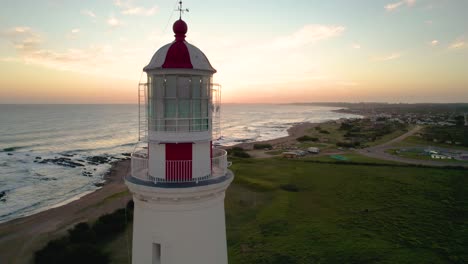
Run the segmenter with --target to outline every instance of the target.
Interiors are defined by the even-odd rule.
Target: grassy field
[[[377,139],[373,142],[369,142],[368,145],[370,146],[374,146],[382,144],[387,142],[402,135],[411,130],[416,126],[413,126],[409,125],[408,128],[395,131],[382,137]]]
[[[237,179],[227,193],[226,206],[230,263],[452,263],[466,263],[468,258],[468,182],[466,171],[407,167],[319,164],[310,162],[275,159],[235,160],[233,167]],[[280,187],[288,184],[299,187],[299,192],[287,192]]]
[[[384,164],[392,165],[395,164],[402,164],[402,163],[390,161],[376,159],[365,156],[352,152],[348,152],[340,155],[338,155],[342,157],[346,160],[341,162],[346,163],[363,163]],[[308,156],[303,160],[307,160],[321,162],[337,162],[337,160],[332,157],[334,155],[330,155],[322,156],[324,155],[316,156],[310,155],[312,156]]]
[[[310,147],[318,147],[323,150],[333,149],[337,149],[336,143],[340,142],[344,142],[348,140],[345,136],[348,131],[340,129],[341,125],[334,122],[328,122],[320,124],[319,128],[314,128],[307,131],[307,136],[317,138],[325,142],[302,142],[297,146],[302,149]],[[373,146],[381,144],[398,137],[402,135],[408,131],[408,130],[414,128],[411,126],[407,127],[403,127],[392,132],[384,135],[375,139],[375,141],[370,141],[364,140],[360,146]],[[374,129],[374,128],[367,127],[371,124],[363,121],[365,123],[356,126],[361,126],[361,135],[372,134]],[[322,133],[325,131],[327,133]]]
[[[230,264],[323,263],[468,263],[468,177],[466,170],[408,167],[391,164],[386,165],[355,154],[345,154],[349,162],[333,163],[322,163],[312,160],[289,160],[277,158],[261,159],[234,159],[232,167],[236,178],[226,194],[226,217],[229,259]],[[106,248],[116,254],[113,263],[126,263],[127,231]],[[376,165],[358,165],[351,162],[370,162]]]

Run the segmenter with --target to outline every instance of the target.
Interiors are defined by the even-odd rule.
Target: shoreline
[[[290,147],[295,144],[298,137],[304,136],[307,132],[309,130],[326,123],[342,120],[342,118],[335,120],[326,120],[322,122],[313,123],[309,122],[303,122],[295,124],[287,129],[288,135],[283,137],[267,140],[262,141],[244,142],[233,145],[232,146],[224,147],[222,148],[228,149],[234,147],[239,147],[245,150],[253,150],[254,144],[271,144],[275,148],[286,148]]]
[[[110,171],[104,178],[106,182],[103,187],[85,195],[66,204],[47,209],[38,213],[4,222],[0,224],[0,246],[2,249],[0,252],[0,262],[5,263],[31,263],[34,252],[41,248],[49,241],[62,235],[70,228],[80,222],[92,221],[104,214],[113,212],[117,209],[125,207],[127,203],[131,198],[123,179],[129,171],[130,165],[130,160],[121,160],[112,164]]]

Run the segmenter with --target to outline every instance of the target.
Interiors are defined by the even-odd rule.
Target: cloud
[[[310,49],[309,44],[318,45],[323,41],[327,41],[342,35],[345,30],[344,26],[334,25],[305,25],[296,30],[275,38],[263,39],[259,37],[249,40],[226,36],[221,39],[217,36],[203,35],[192,32],[188,35],[189,41],[203,50],[215,66],[220,69],[217,79],[222,82],[231,83],[231,85],[249,85],[269,83],[287,83],[292,79],[296,82],[303,82],[308,81],[333,83],[343,81],[323,72],[321,53],[318,49]],[[38,65],[54,69],[104,76],[132,79],[138,78],[142,68],[150,59],[154,51],[159,47],[173,40],[173,34],[169,32],[155,32],[148,37],[152,40],[137,44],[130,39],[126,43],[118,41],[111,46],[102,44],[81,48],[71,48],[61,49],[49,47],[44,40],[30,29],[19,29],[19,31],[28,32],[32,35],[36,35],[37,45],[26,48],[16,46],[18,60],[24,63]],[[22,33],[20,34],[25,39],[28,34]],[[16,44],[23,43],[20,38]],[[84,33],[82,28],[77,34]]]
[[[112,16],[107,19],[107,23],[110,27],[114,28],[118,27],[122,25],[122,22],[116,18]]]
[[[439,45],[440,44],[438,40],[432,40],[430,43],[430,45],[434,47]]]
[[[119,0],[115,0],[113,5],[115,5],[121,9],[121,13],[125,15],[133,15],[146,16],[150,16],[154,15],[158,11],[158,7],[154,6],[147,8],[139,6],[135,6],[130,0],[126,1]]]
[[[5,62],[16,62],[21,61],[17,58],[13,57],[3,57],[5,58],[0,58],[0,61]]]
[[[249,87],[256,85],[283,85],[290,86],[308,82],[317,83],[328,82],[332,84],[341,80],[328,73],[322,64],[326,58],[318,47],[311,48],[311,45],[318,46],[324,42],[332,41],[342,35],[346,30],[344,26],[334,25],[308,24],[298,28],[292,32],[281,35],[275,38],[268,38],[254,37],[247,39],[240,39],[233,36],[226,36],[221,39],[215,35],[211,36],[200,35],[195,32],[189,32],[188,41],[200,48],[208,57],[214,67],[220,69],[215,78],[220,82],[229,84],[230,86]],[[151,39],[160,44],[168,43],[168,39],[158,34],[152,34]],[[170,35],[169,40],[174,39]]]
[[[95,13],[93,11],[89,10],[83,10],[80,12],[84,15],[88,16],[92,18],[96,18],[97,17]]]
[[[393,53],[388,55],[382,56],[373,57],[372,60],[377,61],[388,61],[397,59],[401,57],[401,54],[399,53]]]
[[[39,33],[35,32],[29,27],[22,26],[18,26],[7,30],[1,33],[2,37],[7,39],[13,44],[16,49],[21,50],[32,50],[36,48],[42,42],[42,38]]]
[[[406,5],[409,7],[410,7],[416,4],[416,0],[403,0],[401,1],[388,4],[385,6],[383,7],[388,11],[394,11],[403,6]]]
[[[465,42],[461,40],[458,40],[454,42],[448,47],[451,49],[460,49],[465,47],[466,46],[466,42]]]
[[[295,48],[309,44],[319,41],[339,36],[345,31],[345,27],[341,26],[322,25],[316,24],[310,24],[306,25],[291,35],[282,37],[275,39],[272,43],[268,43],[268,47],[275,49],[286,49]]]
[[[72,39],[77,39],[79,34],[81,31],[80,29],[76,28],[74,30],[73,28],[70,32],[70,33],[67,34],[67,38]]]
[[[158,10],[158,9],[155,5],[154,7],[146,9],[141,7],[135,7],[122,10],[122,14],[127,15],[137,15],[150,16],[155,14]]]
[[[353,43],[355,44],[352,44],[352,48],[355,49],[361,49],[361,45],[357,43]]]
[[[8,40],[16,50],[17,56],[13,57],[0,58],[0,61],[11,62],[17,61],[27,64],[33,64],[64,71],[69,71],[89,74],[104,75],[121,78],[126,78],[129,71],[119,67],[119,61],[124,60],[128,63],[135,63],[138,50],[134,49],[123,49],[115,50],[111,45],[92,45],[86,48],[71,48],[63,50],[55,50],[43,47],[45,43],[42,36],[29,27],[16,27],[0,33],[0,37]],[[70,34],[77,34],[82,31],[78,29],[71,29]],[[113,69],[113,75],[109,73],[109,69]],[[140,68],[134,67],[137,71]]]
[[[395,2],[397,3],[392,3],[387,5],[384,7],[387,11],[391,11],[395,10],[401,6],[402,4],[403,6],[403,2]]]

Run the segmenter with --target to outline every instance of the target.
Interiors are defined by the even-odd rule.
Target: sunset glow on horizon
[[[468,102],[468,20],[466,16],[468,0],[374,0],[352,1],[337,0],[323,1],[196,1],[186,0],[183,5],[191,10],[182,17],[188,24],[187,41],[201,49],[217,71],[213,80],[223,86],[223,103],[338,102]],[[143,69],[160,47],[173,41],[172,25],[179,15],[174,12],[177,1],[132,0],[74,1],[51,0],[39,1],[2,1],[0,15],[0,103],[137,103],[137,86]]]

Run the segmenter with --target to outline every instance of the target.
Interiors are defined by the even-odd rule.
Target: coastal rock
[[[83,171],[82,174],[82,176],[91,177],[94,175],[92,173],[87,171]]]
[[[14,147],[10,147],[8,148],[4,148],[3,151],[6,152],[10,152],[16,150],[16,148]]]
[[[0,202],[6,202],[6,195],[7,191],[1,191],[0,194]]]
[[[103,182],[99,182],[101,183],[95,183],[93,184],[97,187],[101,187],[105,185],[105,183]]]
[[[43,178],[38,178],[42,181],[56,181],[57,179],[58,178],[50,177],[41,177]]]
[[[71,159],[61,157],[63,158],[45,159],[44,159],[38,163],[45,164],[51,163],[54,164],[61,166],[73,168],[78,167],[83,167],[84,165],[80,163],[72,161]]]
[[[88,162],[89,163],[94,165],[105,164],[109,162],[110,162],[111,158],[104,156],[93,156],[91,157],[87,157],[86,159]]]

